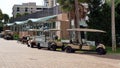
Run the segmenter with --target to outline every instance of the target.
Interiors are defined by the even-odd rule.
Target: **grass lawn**
[[[106,47],[108,55],[109,54],[118,54],[119,53],[120,55],[120,47],[118,48],[117,46],[116,52],[114,52],[112,51],[112,47]]]

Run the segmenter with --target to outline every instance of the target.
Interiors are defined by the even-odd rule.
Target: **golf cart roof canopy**
[[[38,29],[28,29],[28,31],[42,31],[44,30]]]
[[[106,33],[106,31],[94,29],[82,28],[75,28],[71,29],[67,29],[67,31],[77,31],[80,32],[78,31],[90,32],[97,32]]]
[[[11,32],[13,30],[4,30],[7,32]]]
[[[59,29],[49,29],[49,31],[62,31]]]

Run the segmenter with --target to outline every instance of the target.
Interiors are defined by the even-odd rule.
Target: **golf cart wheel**
[[[27,43],[27,47],[30,47],[29,43],[28,45]]]
[[[40,43],[38,43],[37,48],[40,49],[41,49]]]
[[[96,52],[100,55],[105,55],[106,53],[105,49],[104,49],[101,47],[100,47],[96,49]]]
[[[51,46],[48,42],[48,46],[47,49],[50,50]]]
[[[47,50],[50,50],[50,47],[48,45]]]
[[[74,52],[72,48],[69,46],[65,48],[65,52],[68,53],[73,53]]]
[[[31,43],[31,48],[33,48],[33,45]]]
[[[56,47],[57,49],[56,45],[51,45],[50,50],[55,51],[56,51]]]
[[[62,51],[65,51],[65,47],[64,44],[61,48]]]

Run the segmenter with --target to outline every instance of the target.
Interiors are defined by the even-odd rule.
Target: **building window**
[[[41,10],[43,8],[36,8],[37,10]]]
[[[17,6],[17,12],[21,11],[20,10],[19,6],[18,8]]]
[[[26,12],[28,12],[28,8],[26,6],[25,11]]]

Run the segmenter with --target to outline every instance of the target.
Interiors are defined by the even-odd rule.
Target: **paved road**
[[[28,48],[28,47],[24,45],[19,43],[19,44],[15,41],[9,41],[2,39],[0,39],[0,68],[120,68],[120,59],[118,58],[119,59],[105,58],[104,56],[102,57],[94,55],[86,54],[70,54],[62,52],[58,52],[43,50],[44,49],[40,50],[39,50],[35,48]]]

